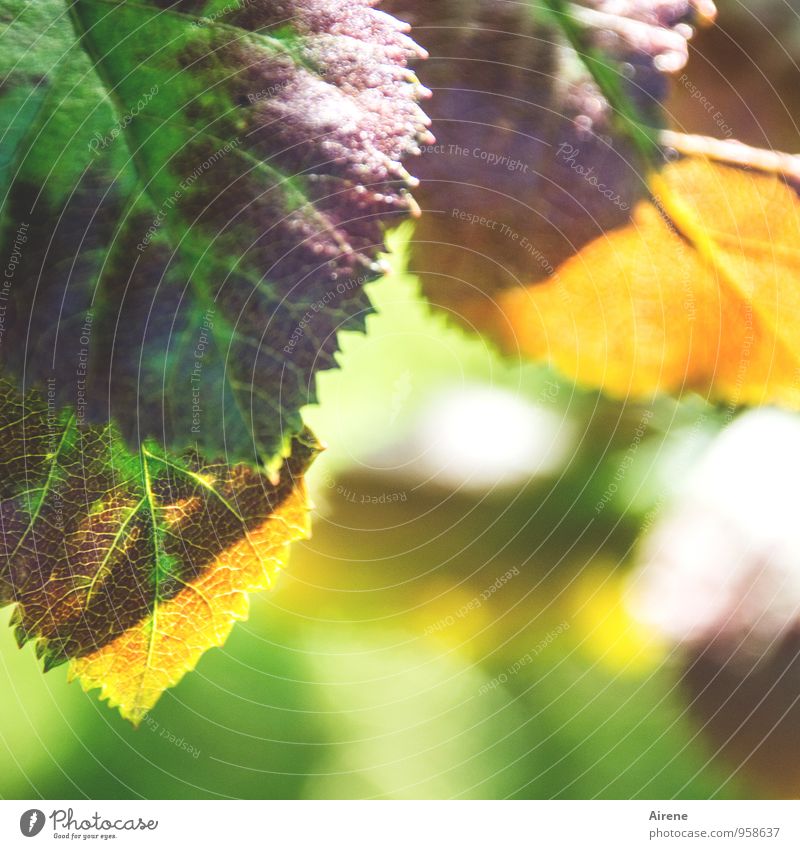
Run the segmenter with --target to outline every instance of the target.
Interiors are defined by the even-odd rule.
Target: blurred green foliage
[[[30,646],[19,651],[9,630],[0,641],[0,796],[6,798],[325,798],[332,797],[707,798],[774,793],[747,778],[748,749],[724,762],[695,709],[695,695],[684,680],[685,662],[630,620],[619,600],[641,534],[670,500],[697,456],[735,412],[696,401],[619,404],[575,389],[542,367],[501,358],[487,343],[432,314],[402,270],[409,230],[393,238],[393,272],[369,289],[378,312],[368,320],[368,335],[343,333],[341,369],[320,375],[321,406],[305,411],[308,422],[329,445],[312,472],[317,509],[314,539],[297,548],[275,592],[253,598],[252,614],[221,650],[212,650],[137,730],[67,679],[63,667],[43,676]],[[800,46],[797,3],[719,1],[719,25],[697,35],[687,75],[693,86],[675,84],[667,111],[680,129],[717,134],[716,111],[736,138],[749,143],[798,150],[796,57]],[[446,391],[487,385],[556,414],[572,433],[564,464],[555,473],[514,486],[446,488],[394,460],[391,447],[412,438],[422,413]],[[701,89],[713,113],[698,112],[691,91]],[[496,440],[504,440],[504,421],[496,421]],[[477,443],[477,454],[494,446]]]
[[[370,291],[377,308],[365,336],[345,334],[341,370],[322,375],[320,407],[307,411],[309,422],[329,443],[311,478],[318,506],[314,538],[297,549],[275,592],[254,598],[251,620],[237,627],[224,649],[209,652],[196,671],[166,695],[138,731],[66,679],[63,668],[43,676],[30,648],[17,649],[10,633],[0,642],[3,706],[0,716],[0,793],[3,797],[88,798],[341,798],[345,797],[640,798],[729,796],[748,791],[693,727],[675,663],[625,616],[619,603],[621,574],[630,558],[641,516],[663,495],[655,470],[679,423],[691,430],[699,411],[660,401],[653,409],[642,445],[626,468],[625,484],[599,515],[595,508],[641,422],[642,408],[623,408],[560,383],[546,369],[502,360],[488,345],[431,314],[402,268],[408,229],[394,236],[394,271]],[[489,385],[548,408],[573,425],[574,443],[558,473],[522,485],[450,491],[381,462],[382,452],[413,430],[421,410],[447,388]],[[704,408],[702,429],[712,428],[718,412]],[[403,492],[403,500],[380,501],[385,492]]]

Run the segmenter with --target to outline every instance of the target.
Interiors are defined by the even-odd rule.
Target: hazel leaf
[[[33,391],[22,397],[8,381],[0,381],[0,514],[3,532],[0,542],[0,604],[15,604],[12,622],[20,646],[32,640],[46,670],[69,661],[71,677],[78,677],[86,689],[101,687],[101,695],[134,723],[138,723],[166,689],[178,683],[208,649],[223,644],[235,622],[247,616],[248,593],[269,587],[285,561],[288,544],[307,535],[309,513],[302,476],[319,448],[307,432],[294,439],[291,454],[271,479],[247,466],[204,461],[193,450],[170,459],[149,442],[132,454],[115,425],[78,427],[74,411],[54,412],[51,395]]]
[[[4,292],[6,314],[0,346],[2,370],[23,391],[53,381],[57,407],[74,406],[80,423],[115,423],[133,451],[152,438],[168,452],[193,447],[211,456],[273,468],[303,428],[299,408],[315,400],[315,373],[334,366],[339,329],[362,329],[370,308],[362,284],[378,275],[384,228],[416,209],[406,187],[413,182],[400,161],[426,136],[426,119],[417,102],[423,90],[406,62],[422,54],[398,21],[372,8],[374,0],[257,0],[243,4],[40,0],[36,3],[4,1],[0,6],[0,71],[3,113],[0,185],[4,196],[0,254],[14,258],[14,274]]]
[[[692,136],[670,130],[664,106],[670,76],[685,66],[693,26],[712,21],[716,10],[708,0],[630,0],[622,3],[597,0],[509,3],[485,0],[456,9],[395,0],[391,8],[414,22],[416,35],[432,50],[425,74],[434,91],[432,115],[437,144],[427,148],[417,171],[424,180],[417,195],[426,213],[417,229],[412,265],[422,276],[429,298],[461,321],[494,338],[507,352],[549,362],[574,381],[622,397],[648,398],[657,392],[694,393],[733,405],[766,403],[800,408],[800,355],[795,330],[800,313],[796,281],[800,272],[800,157],[751,148],[730,140]],[[714,107],[687,71],[680,80],[705,100],[702,109]]]

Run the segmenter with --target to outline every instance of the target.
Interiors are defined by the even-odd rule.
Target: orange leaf
[[[497,328],[507,345],[537,358],[545,358],[580,383],[599,387],[617,395],[646,395],[658,390],[674,392],[689,389],[736,404],[775,403],[795,408],[800,406],[798,324],[800,317],[800,202],[795,191],[781,178],[697,159],[670,164],[649,179],[654,199],[642,201],[635,207],[629,224],[599,237],[562,265],[548,282],[502,293],[499,300],[505,319]]]

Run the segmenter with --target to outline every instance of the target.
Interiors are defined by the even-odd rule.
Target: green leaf
[[[222,644],[236,620],[247,616],[247,593],[268,587],[284,560],[288,543],[307,534],[308,510],[302,476],[318,449],[308,432],[294,440],[291,455],[272,480],[246,467],[205,462],[193,451],[170,460],[148,443],[131,454],[114,425],[78,428],[74,413],[55,413],[51,391],[20,396],[6,380],[0,383],[0,605],[16,603],[13,620],[19,645],[33,639],[46,670],[67,661],[86,688],[97,687],[128,718],[138,723],[166,688],[177,683],[207,649]]]
[[[0,1],[2,100],[0,184],[4,199],[0,254],[13,264],[0,285],[0,357],[4,371],[22,390],[52,382],[56,407],[74,406],[78,424],[115,422],[132,450],[151,438],[170,451],[194,447],[209,456],[275,467],[302,428],[299,407],[315,399],[315,372],[335,365],[336,335],[341,328],[361,329],[370,307],[361,285],[376,276],[384,227],[415,208],[404,186],[411,180],[400,162],[425,135],[426,120],[416,101],[422,90],[405,63],[420,52],[395,19],[371,9],[371,0],[228,4],[41,0],[37,3]]]

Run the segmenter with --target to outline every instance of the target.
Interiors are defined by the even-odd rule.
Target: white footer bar
[[[800,847],[800,802],[750,801],[629,802],[623,801],[346,801],[342,802],[276,801],[49,801],[0,801],[0,847],[72,844],[153,847],[211,846],[226,849],[237,847],[313,847],[319,849],[415,849],[419,847],[455,847],[459,849],[506,849],[565,846],[569,849],[665,847]]]

